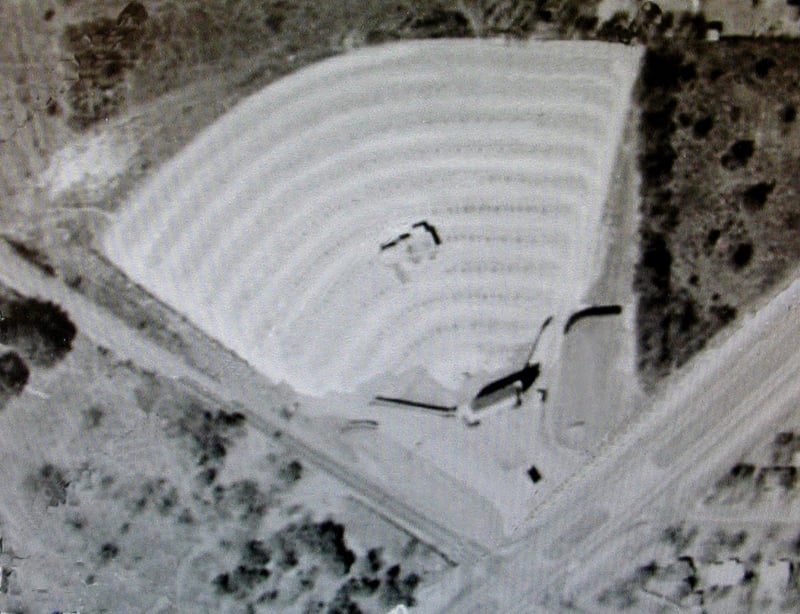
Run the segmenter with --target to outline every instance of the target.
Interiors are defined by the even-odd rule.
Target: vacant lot
[[[643,188],[642,257],[638,274],[640,367],[646,379],[652,380],[681,364],[706,344],[709,337],[753,304],[767,290],[779,283],[795,267],[800,250],[800,173],[800,132],[796,118],[800,98],[796,88],[800,55],[796,41],[728,39],[715,43],[698,42],[654,47],[647,53],[640,84]]]
[[[348,497],[337,482],[293,454],[280,442],[280,433],[266,434],[253,430],[236,406],[230,406],[190,385],[143,370],[79,333],[55,363],[32,362],[26,389],[6,400],[0,412],[0,460],[7,469],[0,490],[0,561],[6,575],[0,606],[5,611],[46,611],[74,609],[96,612],[184,611],[258,608],[297,612],[310,610],[382,612],[399,603],[414,604],[416,591],[448,567],[440,556]],[[47,349],[47,335],[20,330],[13,340],[23,347]],[[17,300],[3,288],[3,299]]]

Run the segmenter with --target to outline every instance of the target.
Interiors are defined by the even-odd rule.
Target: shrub
[[[703,138],[709,134],[714,124],[712,116],[708,115],[701,118],[696,121],[693,127],[693,133],[696,138]]]
[[[776,67],[776,63],[774,59],[769,57],[760,59],[756,62],[755,67],[755,71],[757,76],[761,78],[767,77],[772,68]]]
[[[767,201],[769,196],[773,191],[775,186],[775,182],[767,182],[763,181],[752,185],[745,190],[743,197],[745,207],[752,210],[759,210],[763,208]]]
[[[33,363],[45,366],[51,366],[63,358],[72,348],[73,341],[77,333],[77,329],[63,309],[54,303],[33,298],[25,298],[11,301],[3,309],[3,317],[0,321],[0,341],[6,344],[17,346]]]
[[[720,325],[724,325],[734,320],[737,315],[737,309],[731,305],[725,304],[726,305],[713,306],[709,308],[709,311],[714,318],[718,321]]]
[[[754,141],[749,139],[742,139],[734,142],[726,153],[724,153],[720,160],[722,166],[727,170],[734,170],[745,167],[755,151]]]
[[[107,562],[116,558],[119,553],[119,547],[115,543],[109,542],[105,542],[100,548],[99,554],[102,560]]]
[[[674,148],[670,143],[666,142],[650,149],[641,156],[640,165],[645,178],[650,184],[659,185],[664,183],[670,178],[677,154]]]
[[[44,497],[48,506],[56,506],[66,503],[67,491],[70,482],[67,478],[64,470],[50,463],[46,463],[35,473],[28,476],[27,481],[29,488],[36,494],[42,494]]]
[[[643,239],[643,252],[641,260],[641,269],[639,273],[640,282],[648,283],[653,288],[666,294],[670,288],[672,256],[663,233],[646,233]]]
[[[279,475],[280,479],[288,483],[295,483],[301,479],[303,471],[303,465],[297,460],[293,460],[279,469]]]
[[[657,88],[668,91],[672,91],[678,88],[684,56],[678,51],[666,48],[647,49],[641,73],[641,80],[645,93],[650,93]]]
[[[35,266],[48,277],[55,277],[56,273],[55,269],[49,261],[47,255],[35,248],[28,245],[24,242],[8,237],[4,237],[6,242],[16,254],[31,264]],[[48,114],[52,114],[50,104],[47,104]]]
[[[27,365],[17,352],[10,350],[6,350],[0,357],[0,388],[5,392],[13,394],[20,394],[23,390],[29,378],[30,373]]]
[[[93,405],[83,412],[84,426],[89,429],[96,428],[101,424],[104,414],[103,410],[100,407]]]
[[[731,257],[731,261],[733,265],[737,270],[746,267],[751,261],[753,253],[753,247],[751,243],[747,242],[744,242],[737,245]]]
[[[229,488],[227,493],[230,501],[239,509],[239,519],[244,521],[260,520],[266,513],[269,506],[269,497],[261,490],[256,482],[248,479],[244,479],[232,483]]]
[[[381,599],[382,603],[389,607],[400,603],[410,607],[416,606],[416,600],[414,593],[421,579],[416,573],[410,573],[401,579],[401,565],[394,565],[386,571]]]

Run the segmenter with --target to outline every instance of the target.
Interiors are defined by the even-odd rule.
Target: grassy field
[[[414,604],[417,589],[435,580],[450,564],[439,555],[349,496],[339,483],[293,454],[281,440],[281,432],[265,433],[252,429],[237,408],[188,383],[147,371],[94,342],[70,322],[69,315],[47,303],[37,306],[42,317],[20,323],[17,305],[32,301],[7,288],[1,288],[3,319],[2,341],[17,347],[30,372],[29,379],[10,393],[4,389],[0,414],[0,460],[7,469],[0,490],[0,562],[7,576],[0,598],[3,611],[32,612],[75,609],[94,612],[142,611],[247,611],[255,607],[292,612],[323,611],[383,611],[398,603]]]
[[[643,192],[642,255],[638,270],[639,312],[639,364],[644,377],[650,382],[680,365],[705,345],[709,338],[792,272],[800,254],[800,221],[798,168],[800,135],[796,121],[799,48],[792,40],[726,39],[716,43],[665,44],[652,49],[645,59],[640,88]]]

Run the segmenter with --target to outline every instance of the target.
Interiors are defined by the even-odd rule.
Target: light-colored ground
[[[717,342],[674,378],[668,391],[609,448],[569,482],[562,495],[533,512],[535,528],[523,542],[474,570],[472,579],[460,578],[455,586],[473,585],[474,589],[458,603],[477,603],[477,595],[489,595],[498,611],[529,611],[532,603],[545,610],[559,610],[558,599],[574,602],[578,607],[598,607],[590,587],[607,580],[611,569],[619,565],[629,529],[650,514],[670,519],[681,518],[707,488],[758,441],[780,430],[793,417],[799,392],[796,375],[800,358],[795,344],[786,342],[799,334],[796,307],[800,294],[800,282],[794,282],[758,312],[745,316],[739,328]],[[486,581],[486,574],[501,574],[505,581]],[[785,520],[785,512],[775,509],[777,523]],[[543,579],[534,586],[526,581],[532,577]],[[758,513],[760,523],[767,517]],[[664,511],[667,504],[674,514]]]
[[[300,72],[273,85],[236,108],[138,190],[105,239],[105,251],[122,269],[277,381],[286,381],[307,394],[352,390],[378,374],[423,366],[449,389],[461,389],[464,371],[499,371],[524,351],[539,322],[552,312],[561,312],[586,283],[587,255],[599,216],[638,53],[624,47],[561,43],[524,45],[481,41],[405,44],[351,53]],[[423,219],[435,225],[443,240],[439,247],[419,229],[409,240],[382,252],[379,248]],[[214,240],[224,219],[227,226],[225,240]]]
[[[282,389],[264,386],[244,365],[217,353],[217,365],[227,371],[229,386],[219,384],[70,289],[18,258],[4,245],[0,247],[0,284],[11,284],[22,293],[56,301],[67,310],[80,332],[69,358],[52,370],[35,370],[26,391],[0,412],[3,465],[7,467],[0,500],[0,565],[13,570],[9,594],[0,594],[0,608],[14,612],[20,603],[44,611],[70,607],[87,611],[219,611],[236,605],[213,588],[213,577],[236,566],[236,545],[246,538],[269,540],[271,535],[308,514],[317,522],[333,517],[347,526],[349,546],[362,556],[369,547],[382,547],[386,563],[402,560],[407,573],[418,567],[433,581],[448,566],[447,559],[406,532],[403,527],[426,526],[416,511],[386,500],[382,491],[348,473],[295,439],[290,430],[275,437],[288,424],[278,419],[279,413],[291,410],[295,397]],[[193,399],[211,409],[219,402],[228,410],[248,413],[246,434],[232,442],[214,485],[201,486],[197,461],[176,438],[176,429],[155,406],[179,412]],[[218,496],[213,487],[250,479],[269,497],[268,514],[253,524],[236,521],[225,507],[208,507]],[[48,507],[43,496],[32,493],[27,481],[47,462],[63,468],[70,483],[64,504]],[[165,513],[132,511],[145,484],[159,481],[176,490],[176,507]],[[314,589],[299,591],[296,600],[280,602],[281,611],[301,611],[313,594],[330,599],[337,586],[324,586],[324,571]],[[281,465],[295,459],[302,459],[302,478],[288,490],[276,473]],[[98,552],[105,541],[117,544],[121,553],[112,561],[103,561]],[[316,438],[317,448],[324,451],[325,424],[306,427]],[[286,574],[275,586],[288,600],[294,571]],[[455,543],[445,535],[414,530],[434,542]],[[99,426],[87,427],[91,407],[100,408]],[[179,507],[190,509],[191,522],[179,521]],[[72,380],[84,375],[92,384],[77,388]],[[381,612],[385,607],[375,601],[367,611]],[[162,381],[152,392],[147,382]],[[300,568],[315,562],[302,560]],[[458,555],[466,557],[467,544]]]
[[[535,611],[542,594],[549,592],[550,596],[541,600],[542,608],[562,612],[574,606],[595,612],[600,608],[593,598],[604,583],[619,573],[627,573],[625,566],[632,557],[646,565],[649,556],[663,556],[663,547],[642,550],[642,543],[652,543],[661,528],[657,522],[670,523],[681,516],[685,508],[692,508],[698,498],[705,498],[719,476],[725,473],[728,463],[746,458],[746,450],[754,440],[767,441],[775,429],[782,429],[789,417],[796,421],[788,407],[795,399],[791,394],[785,401],[783,414],[770,402],[766,404],[771,422],[766,427],[760,417],[755,422],[755,432],[746,422],[743,436],[735,438],[705,438],[699,442],[689,441],[688,445],[696,452],[694,461],[703,468],[695,474],[686,472],[687,485],[683,487],[671,478],[681,463],[668,468],[662,467],[646,479],[637,480],[634,474],[629,485],[625,485],[628,467],[637,467],[653,439],[657,439],[672,426],[673,420],[660,418],[650,439],[643,437],[631,443],[625,438],[621,445],[629,453],[616,463],[614,451],[609,459],[603,456],[595,461],[595,468],[577,480],[577,493],[571,491],[576,482],[571,482],[559,492],[570,496],[552,495],[550,507],[540,507],[545,513],[534,521],[534,535],[525,556],[521,554],[510,557],[511,564],[501,558],[495,559],[496,565],[477,567],[474,576],[455,576],[453,585],[444,584],[429,590],[420,611],[454,611],[450,605],[437,606],[453,587],[467,591],[464,611],[502,611],[509,600],[518,599],[513,605],[524,611]],[[49,217],[47,185],[59,185],[52,180],[57,174],[42,176],[52,178],[44,182],[39,192],[20,194],[19,187],[46,168],[49,156],[61,147],[81,149],[81,144],[71,145],[67,134],[57,126],[58,119],[46,119],[31,123],[26,114],[26,107],[17,103],[20,97],[34,101],[29,108],[35,108],[41,114],[49,87],[60,88],[62,75],[54,71],[52,60],[38,74],[39,80],[31,80],[36,86],[23,93],[26,82],[22,75],[32,64],[12,64],[20,58],[46,57],[51,52],[47,37],[15,36],[13,45],[0,48],[16,50],[8,57],[4,56],[2,92],[6,92],[9,104],[5,107],[0,138],[4,165],[0,177],[4,196],[11,194],[20,198],[13,203],[19,209],[12,212],[11,200],[3,204],[3,220],[19,221],[19,214],[41,222]],[[363,417],[378,409],[332,399],[332,406],[311,403],[302,407],[289,431],[310,430],[318,448],[329,448],[334,456],[351,459],[354,468],[368,461],[374,468],[370,470],[382,480],[394,482],[396,499],[419,497],[413,486],[414,479],[426,479],[430,485],[442,484],[441,490],[434,489],[436,496],[428,504],[428,516],[416,529],[425,536],[451,545],[459,540],[446,525],[440,533],[429,523],[431,512],[439,512],[440,519],[447,519],[447,514],[459,513],[450,506],[454,496],[463,496],[463,492],[448,479],[438,482],[429,475],[430,464],[409,461],[408,447],[398,446],[387,453],[383,442],[372,435],[373,431],[353,431],[348,436],[352,445],[331,446],[330,434],[347,425],[344,416]],[[176,150],[198,123],[203,125],[226,104],[219,96],[219,91],[228,87],[214,83],[193,86],[164,100],[156,101],[140,120],[122,128],[144,140],[150,139],[142,152],[138,152],[134,165],[157,162]],[[47,566],[37,568],[35,564],[55,542],[39,539],[33,533],[48,524],[25,517],[26,510],[9,495],[5,499],[15,512],[3,514],[16,519],[17,524],[14,528],[21,537],[16,543],[29,539],[30,549],[21,551],[24,555],[32,551],[38,554],[20,568],[29,583],[28,588],[38,583],[42,589],[56,587],[59,573],[70,580],[62,585],[61,595],[67,595],[69,590],[95,590],[81,585],[86,578],[80,569],[86,569],[85,561],[67,561],[77,550],[71,547],[63,548],[49,557]],[[143,347],[140,335],[114,319],[95,315],[94,306],[76,303],[74,295],[62,294],[62,290],[50,293],[58,284],[44,286],[32,284],[26,290],[64,301],[79,318],[81,329],[100,331],[122,356],[143,356],[145,363],[174,374],[187,373],[182,361],[149,346]],[[692,509],[691,517],[705,524],[710,533],[727,522],[732,522],[731,530],[736,530],[736,520],[753,524],[753,535],[763,528],[762,539],[771,544],[791,542],[796,523],[791,508],[776,507],[768,500],[761,500],[756,507],[748,506],[733,510],[715,504]],[[42,432],[41,425],[53,423],[67,435],[77,430],[77,418],[63,411],[66,406],[81,401],[70,392],[61,404],[57,394],[50,400],[38,397],[42,389],[48,395],[51,381],[35,375],[29,392],[14,406],[14,410],[27,409],[31,412],[22,422],[28,425],[29,432]],[[205,340],[193,348],[195,354],[204,352],[213,372],[223,378],[229,378],[239,390],[226,389],[223,394],[239,399],[245,390],[259,390],[258,394],[248,395],[247,403],[263,404],[266,399],[294,399],[284,390],[272,390],[235,360]],[[420,443],[419,448],[427,450],[419,456],[436,457],[443,438],[446,448],[454,431],[441,428],[441,421],[420,415],[410,418],[399,413],[390,418],[380,417],[381,427]],[[208,611],[221,609],[219,599],[211,598],[202,606],[191,582],[183,582],[192,566],[202,567],[203,562],[219,556],[218,545],[209,541],[198,546],[195,559],[187,557],[184,564],[178,567],[176,581],[182,586],[177,601],[179,608],[199,607]],[[156,599],[148,590],[148,585],[129,580],[138,572],[135,566],[120,574],[100,590],[105,592],[108,604],[129,596],[134,608],[143,604],[141,595],[129,589],[140,589],[149,598],[153,596],[154,612],[167,612],[175,604],[164,598]],[[18,465],[21,458],[40,458],[43,450],[49,451],[52,445],[52,458],[74,459],[78,456],[68,447],[81,441],[76,438],[66,442],[55,439],[51,433],[40,439],[21,440],[13,434],[3,449],[23,452],[14,456]],[[758,569],[758,573],[771,580],[763,583],[763,593],[780,592],[785,584],[780,549],[773,548]],[[137,462],[143,449],[151,453],[155,460],[163,453],[154,443],[160,435],[145,430],[140,433],[147,440],[138,440],[118,449],[122,457]],[[36,3],[6,2],[5,7],[12,7],[19,26],[14,32],[33,32],[38,30],[32,24],[41,17]],[[796,10],[777,0],[760,3],[760,12],[778,14],[784,20],[785,31],[792,32],[797,30]],[[298,493],[298,501],[308,501],[321,494],[324,503],[329,503],[337,486],[323,479],[324,488],[316,478],[304,483],[303,492]],[[553,466],[544,471],[548,480],[558,481],[559,473],[565,476],[574,470],[580,458],[568,451],[564,457],[548,456]],[[392,503],[380,489],[367,489],[373,501],[379,501],[405,526],[413,526],[419,517],[392,507]],[[505,426],[521,434],[539,417],[538,407],[528,406]],[[575,349],[575,353],[594,351],[608,331],[592,325]],[[653,611],[659,608],[673,609],[681,607],[656,595],[642,595],[638,610]],[[736,7],[739,26],[726,28],[726,32],[750,33],[750,3]],[[465,441],[466,455],[477,466],[485,459],[485,452],[474,439]],[[586,430],[576,438],[574,432],[562,442],[581,449],[592,446],[592,439]],[[36,272],[29,267],[4,279],[22,287],[36,276]],[[364,525],[370,525],[376,535],[385,540],[390,531],[386,526],[380,528],[371,514],[365,514]],[[484,550],[478,544],[464,544],[464,549],[453,548],[452,553],[469,558]],[[704,453],[700,452],[704,445],[717,446],[725,451],[724,458],[716,456],[706,464]],[[598,421],[594,426],[600,430],[611,427],[605,420],[619,419],[623,415],[612,413],[592,415]],[[246,470],[255,446],[250,446],[237,457],[237,469]],[[202,120],[184,110],[186,105],[198,107],[197,98],[214,103],[203,107]],[[510,472],[507,483],[511,492],[517,485],[531,486],[518,472]],[[543,565],[533,561],[536,555],[532,553],[541,546],[556,563]],[[7,433],[26,433],[7,413],[4,417]],[[638,489],[659,493],[644,507],[639,506]],[[484,430],[503,441],[511,441],[496,422]],[[69,189],[63,193],[66,200],[83,200],[87,194],[78,183],[78,191],[74,193]],[[462,526],[458,529],[467,533],[487,530],[487,525],[480,520],[473,526]],[[507,591],[499,602],[483,602],[486,593],[497,591]],[[102,455],[113,449],[112,440],[92,443]],[[168,126],[162,126],[160,133],[144,134],[155,122],[153,117],[162,119]],[[61,382],[56,393],[67,393],[69,373],[58,372]],[[490,518],[493,511],[466,507],[467,516],[478,509],[475,519]],[[745,408],[739,404],[738,395],[744,396],[748,391],[734,390],[731,402],[740,414]],[[334,469],[352,487],[357,480],[339,465]],[[543,435],[563,434],[562,425],[556,422]],[[719,423],[727,423],[720,407],[713,406],[712,418],[717,415]],[[735,600],[714,611],[729,612],[739,607]],[[324,420],[307,420],[309,413],[317,417],[326,413],[338,416]],[[126,182],[141,175],[143,168],[131,168]],[[597,485],[603,483],[624,486],[603,492]],[[169,539],[161,540],[156,526],[152,535],[159,537],[158,547],[167,547]],[[706,382],[701,377],[699,382],[685,383],[686,387],[702,388]],[[715,567],[702,577],[716,577],[723,572]],[[190,378],[203,380],[205,376],[189,368]],[[770,521],[771,526],[780,526],[780,532],[763,526],[764,517]],[[588,508],[585,501],[599,502],[595,512]],[[749,375],[737,379],[741,388],[750,380]],[[328,459],[316,457],[314,461],[324,468]],[[604,509],[616,509],[609,520],[604,514]],[[728,13],[731,7],[722,2],[719,11]],[[771,31],[767,24],[754,29],[759,32]],[[701,415],[696,429],[702,430],[705,418]],[[111,568],[103,580],[109,579],[118,569]],[[105,194],[120,194],[113,185]],[[35,225],[27,230],[40,233],[43,229]],[[531,589],[528,594],[520,596],[520,587]],[[113,199],[102,199],[104,206],[113,205]],[[58,529],[48,539],[60,540]],[[0,558],[4,565],[10,561],[7,553]],[[574,576],[574,583],[570,584],[565,580],[566,575]],[[646,521],[644,525],[631,529],[640,519]],[[467,504],[480,506],[480,497]],[[590,360],[584,363],[587,368],[598,364]],[[600,526],[596,539],[592,538],[592,531]],[[117,585],[128,589],[113,593]],[[5,253],[4,261],[9,262],[14,258]],[[382,463],[372,463],[376,456],[382,459]],[[609,384],[598,375],[598,383]],[[662,457],[673,453],[662,449]],[[673,454],[680,456],[680,444]],[[421,424],[429,431],[421,434]],[[99,515],[106,513],[101,503]],[[6,487],[13,487],[12,481],[6,481]],[[621,8],[629,8],[629,3],[622,3]],[[763,606],[759,611],[769,611],[768,606]],[[536,428],[540,430],[542,422],[536,422]],[[427,437],[427,433],[436,433],[436,437]],[[538,506],[540,498],[530,502]],[[675,3],[681,8],[689,3]],[[36,603],[53,603],[47,599]],[[86,352],[86,347],[81,345],[80,352]],[[117,397],[107,396],[111,403]],[[725,349],[715,356],[727,354]],[[80,376],[85,377],[87,370],[83,370]],[[489,534],[491,540],[499,534]],[[538,466],[541,458],[534,458]],[[629,503],[632,511],[624,508]],[[586,560],[585,569],[579,568]],[[672,492],[678,493],[673,501]],[[720,358],[722,365],[729,364]],[[314,458],[313,449],[308,455]]]
[[[558,318],[541,345],[545,371],[558,362],[563,316],[581,299],[606,258],[598,230],[639,55],[636,49],[592,43],[509,44],[495,40],[403,44],[353,53],[306,70],[245,101],[137,190],[104,239],[105,251],[125,271],[274,380],[283,380],[316,398],[301,398],[302,414],[321,421],[327,416],[379,420],[380,432],[347,436],[337,446],[348,465],[428,516],[489,548],[517,530],[528,506],[577,468],[547,437],[536,397],[470,431],[461,422],[368,404],[373,394],[419,397],[422,366],[432,377],[425,400],[446,404],[464,401],[489,379],[523,362],[539,322],[552,313]],[[411,233],[398,255],[379,246],[403,232]],[[525,471],[535,462],[548,480],[534,489]],[[441,246],[413,224],[423,219],[436,226]],[[352,391],[364,383],[357,395],[320,396],[329,389]]]
[[[642,400],[636,376],[636,349],[635,345],[636,301],[633,289],[633,271],[638,260],[639,186],[637,179],[637,152],[634,111],[620,146],[611,180],[602,226],[605,240],[597,243],[608,248],[593,259],[597,264],[593,283],[581,300],[581,305],[621,305],[621,316],[583,320],[564,337],[556,387],[558,391],[546,412],[547,429],[550,437],[561,445],[590,454],[601,448],[626,420],[631,418]]]

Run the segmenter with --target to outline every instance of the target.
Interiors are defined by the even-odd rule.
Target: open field
[[[94,612],[137,611],[172,612],[199,608],[214,611],[243,611],[248,604],[304,613],[310,605],[345,609],[352,602],[367,611],[383,611],[398,603],[413,603],[416,589],[439,578],[452,562],[398,526],[399,511],[384,506],[380,513],[364,502],[363,491],[350,488],[276,425],[252,417],[236,396],[60,283],[15,256],[10,249],[0,247],[2,296],[7,301],[9,280],[22,295],[47,297],[65,306],[78,334],[67,353],[59,353],[55,363],[36,359],[44,344],[29,332],[23,340],[40,344],[23,350],[32,372],[24,391],[3,402],[1,455],[8,470],[2,485],[0,564],[9,575],[7,588],[0,592],[0,609],[23,612],[73,608]],[[250,384],[245,402],[269,408],[275,417],[290,410],[292,399],[274,388],[265,392]],[[89,385],[73,385],[85,373]]]
[[[797,261],[798,244],[798,130],[794,117],[799,102],[796,88],[798,56],[797,41],[726,39],[717,43],[695,42],[683,45],[667,44],[647,52],[638,96],[642,109],[643,200],[642,205],[642,258],[637,271],[639,356],[641,374],[649,382],[689,359],[712,336],[792,271]]]

